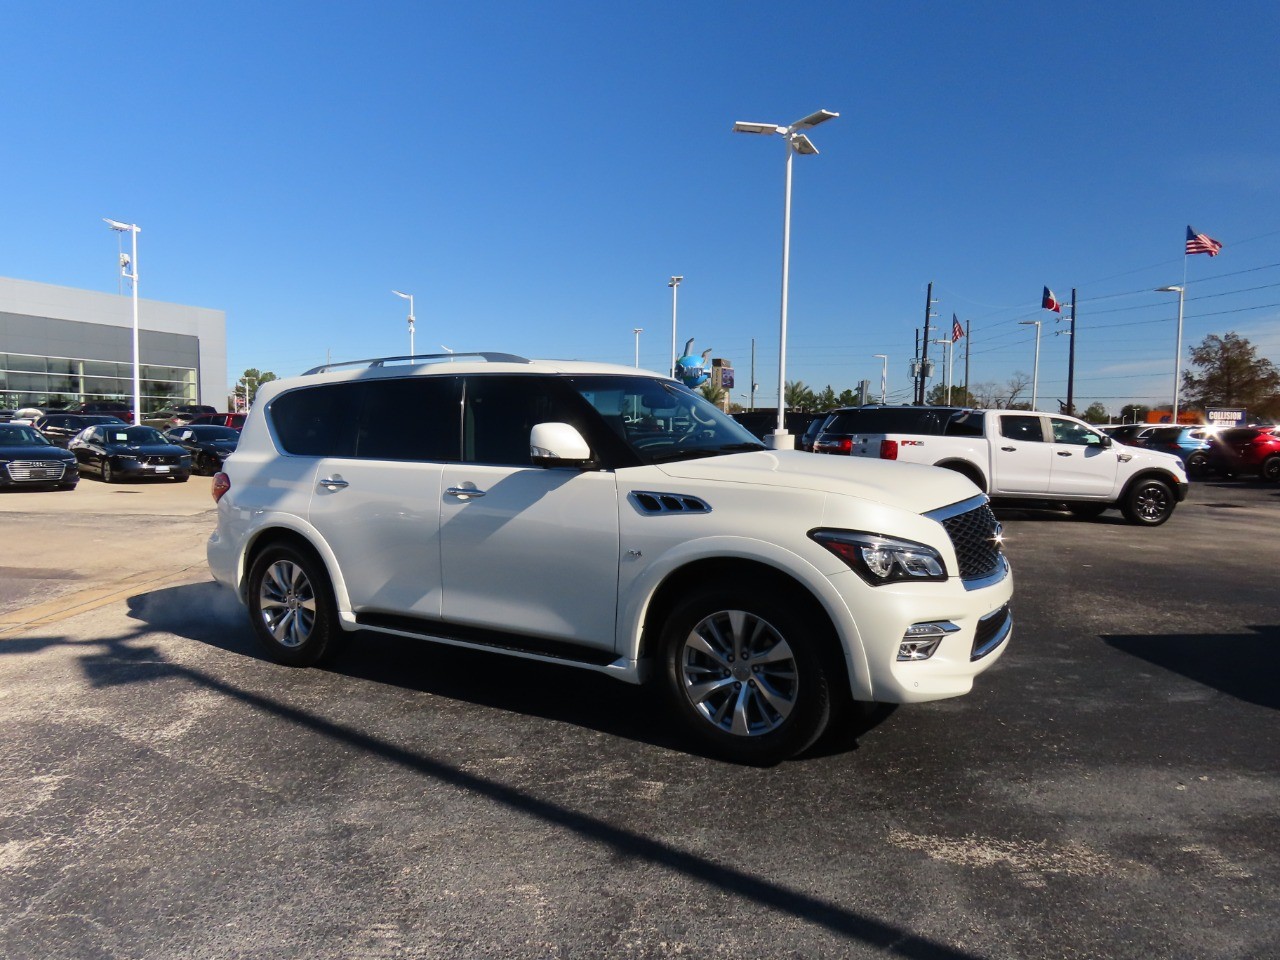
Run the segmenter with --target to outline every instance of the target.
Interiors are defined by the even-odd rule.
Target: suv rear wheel
[[[707,588],[680,604],[669,616],[662,632],[663,672],[666,696],[687,731],[710,751],[733,762],[761,765],[773,765],[807,748],[822,734],[831,717],[831,692],[812,626],[806,626],[795,614],[760,591],[723,585]]]
[[[319,662],[332,650],[339,629],[331,585],[322,564],[313,556],[287,543],[267,547],[255,560],[250,571],[248,585],[248,604],[255,635],[271,659],[290,666],[307,666]]]

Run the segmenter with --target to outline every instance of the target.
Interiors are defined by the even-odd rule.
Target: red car
[[[1272,426],[1227,428],[1210,438],[1209,454],[1211,467],[1217,472],[1229,476],[1255,473],[1263,479],[1275,482],[1280,480],[1280,427]]]

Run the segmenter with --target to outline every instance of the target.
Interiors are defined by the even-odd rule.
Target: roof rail
[[[526,364],[532,362],[526,358],[513,354],[494,352],[472,352],[465,353],[419,354],[337,362],[321,365],[305,371],[304,376],[326,372],[340,367],[366,365],[371,368],[377,368],[396,361],[429,361],[452,360],[456,358],[480,358],[488,362],[522,363]]]

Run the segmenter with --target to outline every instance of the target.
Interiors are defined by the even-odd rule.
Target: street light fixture
[[[767,440],[773,449],[794,448],[794,438],[790,436],[785,427],[785,379],[787,323],[789,283],[789,258],[792,164],[793,154],[817,155],[818,151],[803,131],[839,116],[836,112],[823,109],[815,112],[787,126],[772,124],[739,121],[734,124],[734,132],[782,136],[787,146],[783,231],[783,240],[777,423],[775,431]]]
[[[1178,312],[1175,359],[1175,366],[1171,423],[1177,425],[1180,394],[1181,359],[1181,347],[1183,328],[1183,317],[1185,293],[1185,287],[1180,285],[1169,285],[1157,289],[1153,292],[1176,292],[1178,296]]]
[[[882,372],[881,381],[880,402],[882,406],[886,404],[887,373],[888,359],[887,355],[879,354],[873,356],[882,360]]]
[[[414,339],[415,329],[414,298],[412,294],[407,294],[397,290],[392,290],[393,294],[401,298],[409,301],[408,325],[410,341],[410,357],[415,356]]]
[[[102,218],[112,230],[120,232],[130,232],[132,236],[131,255],[120,254],[119,263],[122,277],[131,281],[132,293],[132,320],[133,398],[133,423],[141,424],[140,369],[139,344],[139,301],[137,251],[137,236],[141,228],[135,224],[127,224],[108,218]]]
[[[1041,321],[1037,320],[1019,321],[1019,325],[1034,325],[1036,328],[1035,350],[1033,372],[1033,383],[1032,410],[1038,410],[1038,367],[1040,352],[1040,343]]]
[[[676,363],[679,358],[676,349],[677,296],[677,290],[684,277],[680,276],[671,276],[667,285],[672,289],[672,307],[671,372],[672,377],[676,377]]]
[[[635,337],[635,367],[639,368],[639,337],[642,332],[643,334],[643,328],[633,328],[633,333]]]

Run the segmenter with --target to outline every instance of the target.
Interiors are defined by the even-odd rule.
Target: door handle
[[[451,487],[446,489],[446,494],[465,500],[472,498],[479,498],[485,496],[486,492],[473,487]]]
[[[348,482],[342,479],[340,475],[319,479],[318,483],[330,490],[345,488],[349,486]]]
[[[1061,457],[1069,457],[1073,455],[1071,451],[1057,451],[1057,455]]]
[[[1016,448],[1012,446],[1002,446],[1000,449],[1005,452],[1015,452]]]

